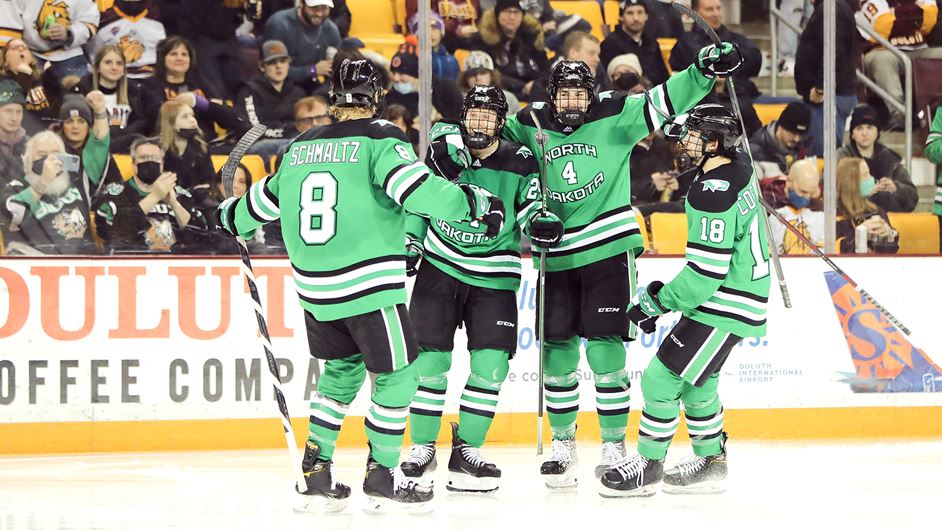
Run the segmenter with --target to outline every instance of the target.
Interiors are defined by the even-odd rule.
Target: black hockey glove
[[[732,75],[741,68],[743,60],[738,46],[732,43],[727,42],[723,42],[721,46],[710,45],[700,49],[696,62],[697,67],[703,75],[710,78],[719,77],[725,78]]]
[[[499,198],[492,195],[487,191],[477,186],[462,183],[458,186],[466,193],[470,207],[469,220],[476,220],[485,224],[486,228],[485,237],[490,238],[495,238],[504,226],[505,210],[503,203]]]
[[[529,236],[534,246],[543,249],[555,248],[559,245],[564,234],[564,226],[559,217],[549,211],[542,212],[538,210],[533,213],[528,221],[529,232]]]
[[[421,242],[410,234],[406,234],[405,240],[406,260],[406,268],[407,276],[410,277],[416,275],[418,271],[418,267],[424,253],[424,249]]]
[[[663,282],[656,281],[649,284],[642,292],[638,298],[637,304],[629,304],[627,314],[630,321],[639,326],[644,333],[653,333],[656,329],[657,318],[661,315],[671,311],[661,303],[658,297],[658,293],[664,285]]]
[[[471,166],[471,156],[462,139],[460,133],[447,133],[431,139],[427,152],[425,163],[434,173],[455,183],[460,179],[462,171]]]

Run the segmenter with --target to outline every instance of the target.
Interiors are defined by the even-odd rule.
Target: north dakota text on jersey
[[[570,144],[566,144],[554,147],[549,150],[546,155],[549,161],[566,156],[577,155],[581,155],[590,156],[594,158],[598,158],[597,151],[597,147],[593,145],[578,143],[574,143]]]
[[[291,160],[288,165],[294,166],[304,164],[335,163],[356,163],[360,161],[357,156],[360,146],[360,141],[331,141],[295,144],[291,150]]]
[[[599,172],[589,183],[577,189],[564,192],[559,192],[552,190],[547,191],[550,200],[560,203],[565,203],[574,202],[585,199],[601,186],[605,179],[603,172]]]

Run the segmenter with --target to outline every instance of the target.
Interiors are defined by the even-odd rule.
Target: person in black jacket
[[[522,101],[529,101],[534,82],[548,70],[549,62],[545,51],[543,30],[539,21],[521,10],[519,0],[497,0],[494,9],[485,11],[482,15],[478,25],[479,33],[472,38],[471,48],[486,51],[492,58],[497,68],[501,72],[504,88],[512,92]]]
[[[794,101],[785,108],[780,117],[749,136],[750,148],[759,173],[756,178],[761,179],[768,177],[788,175],[792,163],[797,160],[811,156],[808,135],[811,118],[811,111],[807,106],[798,101]]]
[[[388,106],[396,104],[404,106],[414,116],[418,116],[418,60],[416,48],[410,44],[403,44],[390,62],[392,75],[392,86],[385,96],[384,104]],[[452,120],[458,120],[462,111],[463,99],[460,91],[454,82],[444,79],[433,77],[432,82],[432,103],[434,112],[431,122],[437,121],[441,118]]]
[[[723,23],[723,9],[721,0],[691,0],[691,7],[705,19],[723,42],[730,42],[738,46],[743,60],[742,66],[736,73],[734,77],[738,96],[748,96],[751,100],[761,94],[755,84],[750,78],[757,76],[761,68],[762,60],[762,54],[758,47],[744,35],[730,31]],[[675,71],[680,71],[693,64],[700,49],[712,43],[707,33],[695,25],[690,31],[681,36],[672,50],[669,60],[670,67]]]
[[[119,46],[107,45],[101,48],[95,58],[92,72],[83,77],[73,90],[84,95],[96,90],[102,92],[105,98],[110,128],[110,152],[115,153],[127,153],[134,138],[145,133],[147,122],[144,110],[143,96],[140,83],[127,77],[125,67],[125,58]]]
[[[601,44],[601,59],[604,70],[614,57],[628,53],[634,54],[638,57],[644,74],[652,84],[657,85],[666,81],[669,76],[659,45],[655,37],[651,35],[648,26],[649,15],[648,4],[645,0],[623,0],[620,9],[620,25],[611,33],[607,36]]]
[[[164,154],[163,168],[178,175],[177,185],[187,190],[192,197],[196,206],[202,205],[215,187],[218,179],[214,169],[209,151],[192,109],[182,101],[168,101],[162,105],[160,113],[159,142]]]
[[[261,73],[241,88],[235,102],[236,109],[248,118],[252,125],[263,124],[268,128],[263,139],[253,145],[250,152],[262,155],[263,159],[276,154],[298,133],[293,124],[293,109],[296,102],[305,96],[304,91],[287,79],[291,59],[284,44],[279,41],[268,41],[263,44],[261,61],[259,67]]]
[[[824,39],[823,34],[824,15],[823,2],[815,1],[815,9],[798,40],[794,78],[797,92],[812,111],[810,136],[813,155],[821,157],[824,153],[823,112],[824,93],[823,88]],[[836,57],[843,60],[836,61],[836,84],[835,97],[837,126],[834,132],[837,138],[837,145],[841,145],[847,119],[857,104],[857,83],[855,62],[850,59],[857,56],[856,44],[857,32],[854,18],[857,0],[836,0]]]

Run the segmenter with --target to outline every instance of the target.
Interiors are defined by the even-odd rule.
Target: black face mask
[[[161,166],[160,162],[148,161],[137,163],[137,177],[145,184],[149,185],[154,183],[161,174]]]
[[[637,86],[640,82],[640,78],[637,74],[630,72],[621,75],[613,81],[613,86],[617,89],[623,91],[629,91]]]
[[[40,158],[33,161],[31,168],[33,174],[37,175],[41,175],[43,172],[43,166],[45,161],[47,157],[45,156]]]
[[[199,128],[193,128],[191,129],[180,129],[178,132],[179,135],[188,141],[193,139],[197,136],[199,132]]]
[[[116,7],[126,14],[133,16],[137,16],[147,8],[147,4],[146,0],[116,0],[115,3]]]

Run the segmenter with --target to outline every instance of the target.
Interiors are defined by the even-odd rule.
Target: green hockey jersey
[[[926,158],[931,162],[939,166],[937,180],[937,186],[933,206],[933,212],[935,215],[942,216],[942,105],[936,111],[926,142],[925,153]]]
[[[765,336],[766,311],[770,282],[769,247],[763,224],[764,214],[759,198],[761,193],[754,184],[751,167],[747,158],[740,156],[731,163],[720,166],[698,176],[691,185],[685,205],[688,234],[686,249],[686,264],[680,273],[660,290],[658,297],[665,307],[682,313],[690,319],[741,337]]]
[[[598,94],[589,107],[586,123],[574,130],[557,122],[548,103],[537,101],[508,120],[503,133],[507,138],[527,146],[535,153],[540,152],[534,141],[536,129],[530,114],[532,108],[549,138],[546,148],[547,208],[560,217],[566,228],[561,245],[547,251],[547,271],[559,271],[584,266],[630,250],[640,255],[644,243],[630,203],[630,154],[636,143],[663,124],[664,120],[643,94],[629,96],[607,91]],[[702,75],[694,65],[647,92],[651,102],[668,115],[685,112],[707,95],[713,86],[713,80]]]
[[[425,266],[433,266],[464,283],[479,287],[516,291],[520,283],[521,274],[520,251],[520,231],[531,214],[539,207],[540,187],[537,161],[529,149],[515,142],[501,140],[497,150],[485,159],[474,159],[470,168],[463,171],[459,182],[482,188],[504,201],[506,221],[498,236],[489,240],[484,237],[486,227],[475,221],[448,221],[436,218],[426,219],[417,215],[409,215],[406,230],[425,245]],[[435,127],[456,127],[453,125],[439,124]]]
[[[277,173],[255,183],[243,197],[230,205],[221,215],[230,215],[239,234],[248,240],[262,224],[279,219],[301,305],[319,320],[335,320],[406,302],[404,241],[406,210],[449,220],[468,219],[470,206],[466,193],[457,186],[433,174],[416,157],[404,134],[396,125],[382,119],[357,119],[316,128],[302,134],[287,148]]]

